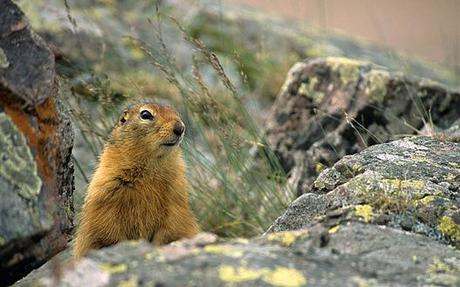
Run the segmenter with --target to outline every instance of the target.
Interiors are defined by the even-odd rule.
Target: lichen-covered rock
[[[460,94],[446,89],[441,86],[427,80],[411,78],[369,63],[341,58],[326,58],[296,64],[291,70],[276,102],[268,122],[267,138],[278,155],[290,181],[300,195],[309,188],[316,177],[325,167],[329,167],[345,155],[356,153],[368,146],[426,130],[446,129],[452,125],[454,121],[460,118]]]
[[[111,247],[92,251],[87,258],[80,261],[73,261],[68,252],[61,254],[17,283],[16,286],[83,286],[90,282],[94,286],[328,286],[458,286],[460,282],[460,252],[458,248],[459,219],[460,145],[449,141],[445,142],[424,137],[414,137],[371,147],[358,154],[346,157],[322,173],[315,182],[313,193],[307,193],[296,200],[264,236],[251,239],[222,240],[210,234],[200,234],[194,239],[181,241],[157,248],[145,242],[124,242]]]
[[[54,57],[45,43],[30,28],[22,12],[10,0],[0,0],[0,67],[0,254],[0,285],[11,283],[42,263],[55,254],[65,248],[73,226],[73,208],[72,203],[73,181],[73,167],[71,159],[71,152],[73,137],[69,119],[57,97],[58,89],[54,69]]]
[[[203,240],[192,239],[174,243],[157,249],[145,242],[126,242],[107,248],[91,252],[88,257],[80,261],[72,261],[60,255],[16,284],[16,286],[93,286],[277,286],[282,287],[315,286],[457,286],[460,282],[460,252],[423,236],[361,222],[355,221],[340,226],[331,228],[322,224],[313,225],[309,230],[276,233],[260,238],[225,241]],[[197,237],[209,238],[213,236],[201,234]]]
[[[315,181],[311,190],[294,201],[283,215],[278,218],[267,232],[274,232],[306,228],[316,222],[326,221],[330,222],[332,217],[337,222],[354,218],[366,222],[400,229],[424,235],[438,241],[451,244],[460,249],[460,144],[423,137],[413,137],[373,146],[355,155],[346,156],[330,168],[322,172]]]

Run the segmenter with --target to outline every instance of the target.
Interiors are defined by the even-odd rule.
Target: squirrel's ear
[[[120,117],[119,122],[120,125],[124,125],[128,119],[128,117],[129,115],[127,110],[125,110]]]

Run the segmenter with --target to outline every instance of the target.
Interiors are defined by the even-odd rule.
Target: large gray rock
[[[368,146],[389,141],[400,137],[425,131],[435,131],[449,128],[460,116],[460,94],[449,90],[431,81],[409,77],[369,63],[342,58],[325,58],[296,64],[291,70],[273,108],[268,124],[267,138],[279,157],[291,183],[300,195],[307,191],[317,176],[325,167],[329,167],[345,155],[356,153]]]
[[[250,240],[240,239],[216,243],[211,235],[201,234],[195,239],[175,243],[157,249],[145,242],[126,242],[90,253],[88,257],[79,261],[72,261],[59,256],[15,285],[17,286],[227,286],[404,286],[458,286],[460,282],[460,252],[423,236],[356,221],[351,221],[338,227],[331,228],[326,224],[318,224],[300,232],[288,231]]]
[[[54,57],[45,43],[30,28],[22,12],[10,0],[0,0],[0,189],[0,285],[11,283],[20,278],[25,274],[65,248],[73,227],[73,207],[72,203],[73,183],[73,168],[71,157],[73,134],[70,124],[70,120],[58,99],[58,90],[54,68]]]
[[[448,141],[442,141],[425,137],[413,137],[384,144],[372,146],[357,154],[344,157],[331,168],[323,171],[315,181],[311,190],[294,201],[283,215],[278,218],[267,232],[274,232],[306,228],[318,221],[330,221],[329,217],[333,217],[336,222],[350,218],[359,218],[366,222],[421,234],[438,241],[451,244],[459,249],[460,244],[460,144]]]
[[[457,248],[460,232],[459,223],[460,145],[452,142],[436,140],[424,137],[416,137],[371,147],[358,154],[346,157],[321,174],[315,182],[314,193],[305,194],[294,202],[283,216],[277,220],[265,236],[248,239],[221,240],[210,234],[201,234],[194,239],[177,242],[158,248],[144,242],[126,242],[107,248],[90,252],[89,256],[79,261],[72,260],[67,251],[18,282],[16,286],[83,286],[89,284],[96,286],[213,286],[458,286],[460,282],[460,252]]]

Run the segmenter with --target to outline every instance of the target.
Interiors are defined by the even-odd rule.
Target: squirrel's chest
[[[120,201],[116,204],[112,206],[110,214],[115,222],[121,235],[127,239],[135,239],[144,238],[149,239],[160,228],[168,213],[168,199],[157,195],[142,195],[134,196],[131,194],[120,197]]]

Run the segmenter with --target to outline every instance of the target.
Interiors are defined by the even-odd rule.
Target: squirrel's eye
[[[149,111],[145,110],[143,110],[142,112],[141,110],[140,116],[142,119],[147,120],[153,120],[153,116]]]

